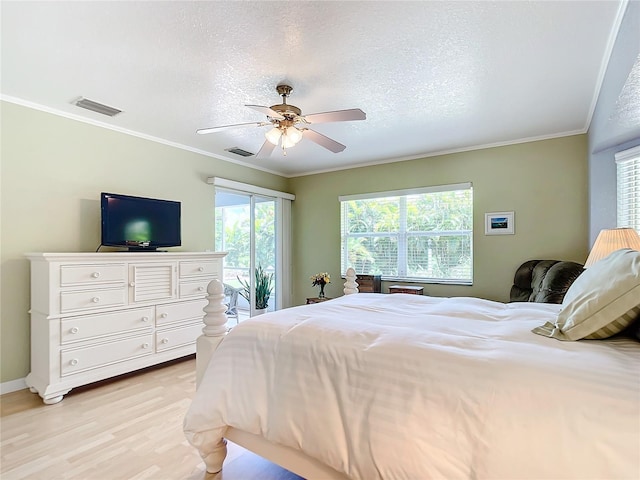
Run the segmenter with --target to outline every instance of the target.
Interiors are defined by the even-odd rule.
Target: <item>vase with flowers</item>
[[[320,286],[320,292],[318,298],[325,298],[324,288],[326,284],[330,283],[330,275],[326,272],[322,272],[324,273],[319,273],[311,276],[312,284],[314,286]]]

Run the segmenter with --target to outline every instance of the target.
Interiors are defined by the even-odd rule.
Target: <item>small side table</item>
[[[306,299],[306,304],[311,304],[320,303],[331,299],[332,298],[326,297],[321,298],[317,297],[311,297]]]
[[[419,295],[423,295],[423,291],[424,287],[417,286],[403,285],[393,285],[389,287],[389,293],[391,294],[398,293],[402,293]]]

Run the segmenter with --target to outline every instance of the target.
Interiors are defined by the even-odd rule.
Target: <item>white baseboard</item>
[[[22,379],[17,379],[12,381],[6,382],[0,384],[0,395],[13,392],[27,388],[27,386],[24,378],[20,378]]]

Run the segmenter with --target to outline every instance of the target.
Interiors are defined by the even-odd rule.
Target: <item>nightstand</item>
[[[403,285],[393,285],[389,287],[389,293],[391,294],[398,293],[402,293],[419,295],[423,295],[423,291],[424,287],[417,286]]]
[[[331,299],[332,298],[326,297],[321,298],[317,297],[311,297],[306,299],[306,304],[311,304],[320,303]]]

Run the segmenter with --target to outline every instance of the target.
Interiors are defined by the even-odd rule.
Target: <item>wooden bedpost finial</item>
[[[345,295],[359,293],[358,287],[358,283],[356,281],[357,277],[355,271],[352,267],[349,267],[346,272],[346,282],[344,283],[344,287],[343,292]]]
[[[205,313],[203,320],[204,324],[203,333],[206,336],[222,336],[226,334],[227,330],[226,324],[227,320],[226,312],[227,306],[224,302],[225,297],[224,292],[224,284],[217,279],[213,279],[207,286],[207,296],[208,304],[202,309]]]

